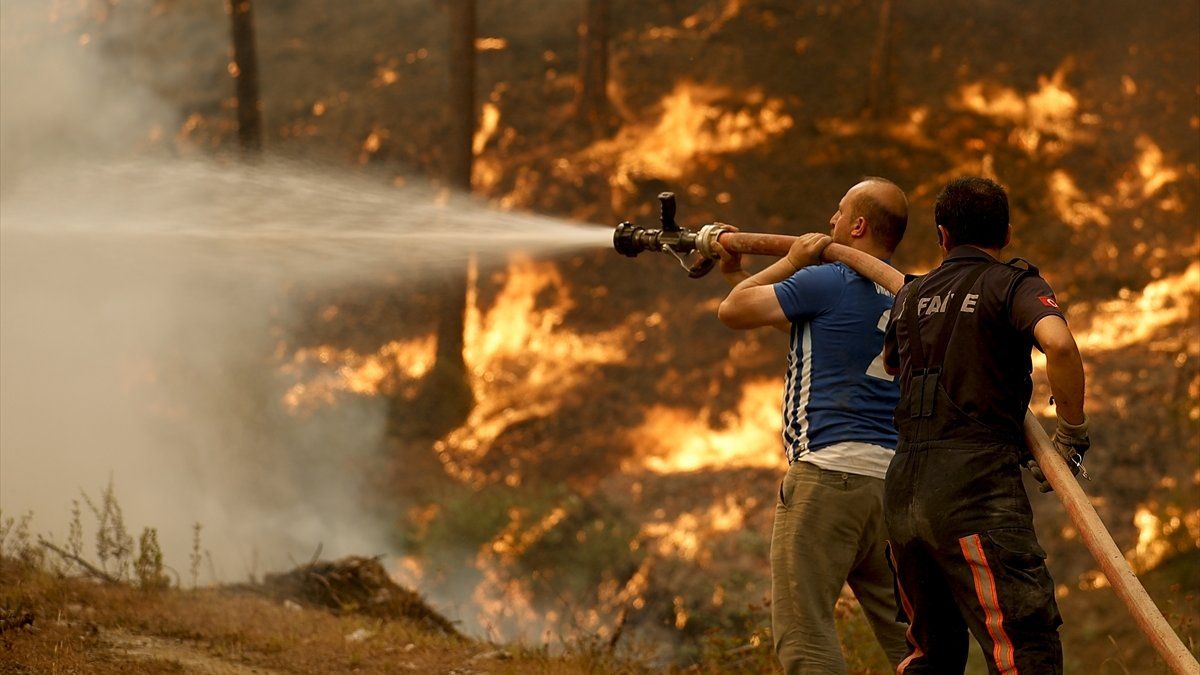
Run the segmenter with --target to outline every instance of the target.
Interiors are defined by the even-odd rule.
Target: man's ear
[[[860,216],[856,220],[850,232],[851,236],[857,238],[865,236],[868,228],[866,219]]]
[[[949,234],[945,227],[937,224],[936,228],[938,237],[938,245],[943,248],[948,250],[950,245],[950,239]]]
[[[1012,228],[1011,223],[1007,225],[1003,244],[1001,248],[1007,247],[1010,244],[1012,235]]]

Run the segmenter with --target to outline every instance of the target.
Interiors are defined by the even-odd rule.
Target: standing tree
[[[893,21],[892,16],[893,0],[882,0],[879,15],[879,27],[876,41],[870,64],[869,79],[866,108],[867,115],[875,120],[884,115],[884,110],[892,105],[891,78],[892,43]]]
[[[411,403],[398,395],[390,401],[387,435],[401,442],[406,451],[405,464],[408,474],[418,482],[411,487],[414,491],[427,486],[429,477],[445,475],[430,443],[465,422],[475,402],[464,358],[464,337],[467,284],[465,270],[456,273],[450,269],[444,276],[433,280],[436,347],[434,364],[422,380],[417,397]],[[446,110],[447,127],[445,177],[450,188],[457,192],[470,193],[473,158],[473,137],[476,127],[475,92],[475,40],[476,11],[475,0],[445,0],[448,11],[448,54],[449,88]]]
[[[228,69],[235,79],[239,144],[244,154],[256,154],[261,151],[262,139],[262,127],[258,85],[258,78],[252,0],[229,0],[227,7],[232,23],[233,60]]]
[[[449,16],[449,82],[447,158],[447,180],[452,189],[466,193],[472,190],[473,138],[476,128],[475,84],[476,76],[476,0],[448,0]],[[474,403],[463,355],[466,300],[466,274],[447,276],[443,284],[437,316],[436,363],[426,379],[425,404],[436,404],[437,408],[427,414],[426,430],[429,435],[438,436],[464,421]]]
[[[609,110],[607,94],[610,0],[584,0],[584,17],[579,26],[580,46],[580,72],[577,105],[580,121],[598,130],[606,130],[609,120]]]

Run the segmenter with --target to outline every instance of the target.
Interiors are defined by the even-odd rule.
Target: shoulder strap
[[[1038,268],[1025,258],[1015,257],[1003,263],[1006,265],[1014,268],[1024,273],[1040,276],[1040,272]]]
[[[926,367],[926,359],[924,349],[920,337],[917,309],[921,287],[927,277],[923,276],[914,279],[909,288],[905,301],[903,311],[908,327],[911,365],[914,372],[923,371]]]

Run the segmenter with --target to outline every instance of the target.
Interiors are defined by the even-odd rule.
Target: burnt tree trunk
[[[869,117],[876,119],[883,117],[893,103],[891,87],[892,75],[892,62],[893,0],[882,0],[879,15],[879,27],[875,47],[871,57],[866,111]]]
[[[465,422],[475,402],[464,357],[464,339],[467,281],[467,269],[446,269],[430,279],[429,288],[433,295],[430,309],[435,323],[436,347],[434,364],[422,379],[416,398],[409,401],[397,395],[390,403],[387,422],[387,435],[395,441],[404,462],[402,476],[395,479],[414,495],[430,486],[433,478],[446,476],[431,443]],[[476,0],[445,0],[448,13],[448,94],[444,112],[446,121],[444,178],[453,192],[470,193],[473,158],[473,136],[476,129],[475,84]],[[445,228],[453,227],[448,221],[434,222],[429,226]]]
[[[449,0],[449,78],[447,170],[447,180],[452,189],[466,193],[472,190],[473,138],[476,128],[475,86],[476,80],[476,0]],[[437,321],[437,341],[435,365],[427,377],[426,397],[437,406],[432,418],[431,435],[439,435],[463,422],[474,403],[463,353],[466,303],[466,271],[450,272],[442,285]]]
[[[232,27],[233,61],[229,69],[235,80],[239,145],[244,154],[256,154],[261,151],[262,139],[262,126],[258,84],[258,74],[253,13],[251,0],[229,0],[227,7],[231,17]]]
[[[580,121],[602,131],[607,128],[609,120],[609,107],[607,95],[610,0],[584,0],[584,17],[579,27],[580,45],[580,83],[578,91],[578,108]]]
[[[453,188],[467,192],[471,191],[471,181],[473,158],[472,142],[476,126],[475,88],[476,78],[476,0],[449,0],[449,118],[448,179]]]

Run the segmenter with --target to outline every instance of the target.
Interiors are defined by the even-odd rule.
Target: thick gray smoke
[[[3,6],[3,107],[0,116],[0,508],[8,515],[33,510],[36,530],[64,535],[71,503],[82,488],[94,495],[112,475],[130,529],[157,526],[169,565],[186,570],[193,522],[202,522],[219,577],[235,578],[305,560],[319,542],[327,556],[390,553],[386,524],[364,508],[365,481],[379,461],[384,422],[382,402],[357,398],[300,418],[284,411],[276,348],[291,311],[288,291],[334,289],[346,284],[425,277],[448,269],[460,274],[469,255],[494,265],[515,249],[544,254],[607,242],[607,232],[545,218],[498,213],[463,199],[437,199],[419,191],[403,191],[330,169],[268,160],[251,167],[230,161],[188,160],[135,152],[153,128],[172,130],[180,123],[170,107],[105,64],[99,50],[82,47],[76,34],[29,28],[38,3],[7,3]]]

